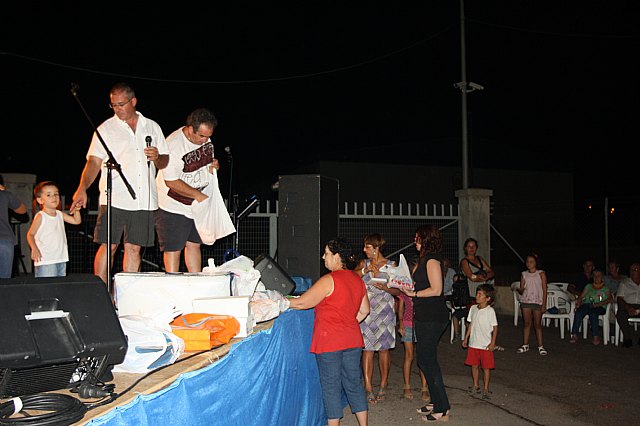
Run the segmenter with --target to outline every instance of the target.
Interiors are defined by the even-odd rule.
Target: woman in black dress
[[[449,323],[449,313],[443,293],[442,255],[443,247],[442,237],[438,228],[432,225],[423,225],[417,228],[415,238],[415,244],[419,254],[419,260],[413,271],[414,290],[401,289],[406,294],[414,298],[414,327],[416,338],[417,364],[425,375],[431,396],[431,403],[419,408],[418,412],[423,414],[422,420],[433,421],[448,420],[450,406],[437,357],[437,346]]]

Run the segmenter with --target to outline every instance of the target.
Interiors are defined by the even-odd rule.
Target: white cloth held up
[[[202,202],[194,200],[191,206],[192,214],[196,228],[203,244],[212,245],[217,240],[225,237],[237,231],[236,230],[224,203],[219,187],[217,176],[217,172],[215,169],[209,175],[209,184],[201,191],[209,197]]]

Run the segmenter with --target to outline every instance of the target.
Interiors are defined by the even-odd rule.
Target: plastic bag
[[[194,200],[191,205],[191,209],[195,225],[203,244],[212,245],[217,240],[236,232],[235,227],[226,208],[221,194],[219,188],[217,176],[217,172],[215,169],[209,175],[209,182],[202,191],[208,198],[202,202]]]
[[[189,313],[177,317],[172,321],[170,325],[172,329],[189,329],[208,330],[210,334],[210,341],[211,347],[219,346],[228,343],[231,339],[237,335],[240,329],[240,323],[235,317],[228,315],[218,315],[207,313]]]
[[[262,291],[266,289],[263,284],[259,282],[261,275],[259,271],[255,269],[253,260],[245,256],[241,255],[226,262],[219,266],[215,266],[211,259],[209,259],[210,266],[203,268],[203,273],[220,272],[228,272],[233,273],[232,292],[232,296],[252,296],[255,291]]]
[[[184,341],[173,333],[168,325],[161,325],[149,317],[131,315],[118,317],[123,330],[127,338],[128,346],[123,363],[114,366],[113,372],[138,373],[146,373],[163,366],[174,363],[180,355],[184,353]]]
[[[404,288],[408,290],[414,290],[414,284],[408,264],[403,254],[400,254],[399,259],[399,265],[394,267],[394,266],[385,265],[379,270],[389,275],[389,278],[386,285],[390,288]]]
[[[268,290],[264,291],[259,291],[255,292],[250,303],[251,309],[254,315],[255,321],[259,323],[265,321],[278,317],[281,312],[283,312],[289,308],[289,302],[280,292],[273,290]]]

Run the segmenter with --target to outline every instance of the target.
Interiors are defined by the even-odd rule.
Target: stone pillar
[[[493,191],[488,189],[472,188],[455,191],[455,195],[458,199],[460,216],[459,252],[463,258],[464,254],[463,244],[467,238],[472,237],[478,241],[478,254],[487,260],[491,265],[490,240],[490,201]]]
[[[30,220],[28,223],[16,224],[14,229],[19,230],[19,235],[16,235],[16,243],[20,245],[18,248],[23,257],[22,260],[28,273],[32,273],[32,265],[30,251],[26,237],[26,235],[32,219],[32,207],[33,191],[36,181],[36,175],[32,174],[18,173],[0,173],[3,177],[6,189],[18,197],[26,205]],[[20,264],[20,269],[22,268],[22,264]]]

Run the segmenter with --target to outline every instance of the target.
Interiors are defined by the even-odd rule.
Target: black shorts
[[[169,252],[181,251],[188,241],[202,245],[202,241],[196,229],[194,220],[181,215],[168,212],[158,208],[155,213],[155,222],[159,245],[162,252],[168,251]]]
[[[153,216],[153,212],[144,210],[130,211],[111,207],[111,244],[119,244],[124,235],[123,242],[145,247],[152,246],[155,244],[155,234]],[[107,205],[100,205],[97,219],[94,231],[94,242],[102,244],[107,242]]]
[[[468,312],[468,308],[464,307],[466,308],[455,308],[455,309],[452,314],[454,316],[459,319],[461,319],[467,316],[469,311]]]

